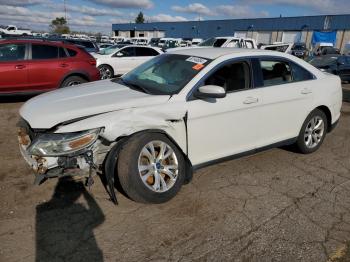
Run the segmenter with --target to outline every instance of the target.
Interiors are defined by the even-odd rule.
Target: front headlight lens
[[[101,130],[100,128],[79,132],[73,133],[61,133],[63,134],[56,133],[48,134],[44,134],[35,139],[28,149],[29,154],[33,155],[42,156],[56,156],[63,155],[75,152],[90,146],[96,141]]]

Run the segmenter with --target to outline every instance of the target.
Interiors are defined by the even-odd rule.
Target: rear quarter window
[[[68,48],[67,50],[70,57],[73,57],[77,55],[77,51],[76,51],[72,49]]]
[[[309,80],[314,79],[313,73],[312,75],[308,70],[307,70],[300,66],[294,63],[291,63],[292,73],[293,82],[305,81]]]

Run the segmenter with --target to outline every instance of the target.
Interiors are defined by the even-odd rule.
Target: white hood
[[[21,107],[20,112],[21,117],[25,119],[32,128],[45,129],[51,128],[56,125],[66,121],[82,117],[124,109],[131,108],[141,107],[150,105],[166,103],[169,99],[169,95],[149,95],[139,91],[133,90],[126,86],[115,83],[110,80],[93,82],[77,86],[64,88],[40,95],[29,100]]]

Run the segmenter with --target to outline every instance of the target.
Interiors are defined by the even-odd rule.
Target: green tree
[[[56,17],[56,19],[52,20],[50,26],[50,28],[51,32],[61,34],[66,34],[70,33],[70,29],[65,18],[63,17]]]
[[[139,23],[144,23],[145,20],[144,17],[143,13],[140,11],[135,20],[135,23],[141,24]]]

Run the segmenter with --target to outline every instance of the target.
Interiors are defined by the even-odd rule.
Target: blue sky
[[[288,16],[294,16],[328,14],[341,14],[350,13],[350,0],[214,0],[201,1],[191,0],[77,0],[66,0],[67,14],[69,24],[72,29],[77,31],[111,33],[111,23],[128,23],[134,20],[139,11],[143,12],[147,22],[158,21],[177,21],[215,19],[244,18]],[[47,31],[51,20],[59,16],[64,16],[64,0],[0,0],[0,24],[4,25],[13,24],[22,27],[27,27],[36,30],[40,30]]]

